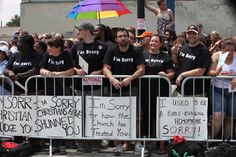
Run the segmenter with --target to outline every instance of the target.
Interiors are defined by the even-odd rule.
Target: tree
[[[20,25],[20,16],[16,15],[14,15],[9,22],[7,22],[6,26],[11,27],[19,27]]]

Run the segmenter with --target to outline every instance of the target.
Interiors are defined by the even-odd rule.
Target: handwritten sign
[[[111,138],[109,137],[115,138],[136,137],[136,97],[95,97],[87,96],[86,99],[86,117],[85,136],[90,137],[98,137]]]
[[[157,113],[159,113],[157,117],[157,136],[159,137],[168,139],[176,135],[180,135],[186,137],[184,138],[199,139],[207,139],[207,110],[208,102],[207,98],[203,97],[158,97],[157,100]]]
[[[0,134],[5,135],[16,136],[45,136],[43,137],[52,136],[62,136],[66,137],[73,136],[81,137],[82,133],[81,132],[82,121],[81,116],[81,96],[59,96],[61,97],[53,96],[2,96],[0,99],[0,115],[1,119],[0,124]]]

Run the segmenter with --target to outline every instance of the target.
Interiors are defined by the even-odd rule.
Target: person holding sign
[[[103,65],[102,61],[105,54],[107,48],[104,43],[93,38],[94,26],[90,23],[86,22],[82,22],[79,26],[76,26],[79,32],[79,36],[83,40],[78,43],[75,44],[72,48],[72,54],[75,65],[74,69],[75,73],[76,74],[80,76],[89,75],[101,75],[102,73],[102,69]],[[75,88],[79,94],[82,89],[81,85],[81,81],[79,80],[80,81],[75,81]],[[86,91],[91,91],[91,87],[89,86],[85,86],[84,89]],[[96,89],[95,85],[92,89]]]
[[[117,44],[109,48],[108,49],[104,58],[103,74],[109,79],[113,87],[111,95],[115,94],[113,95],[119,96],[121,91],[121,95],[124,96],[138,95],[135,85],[134,80],[136,79],[145,73],[145,67],[144,65],[145,61],[143,57],[143,55],[140,49],[134,47],[133,45],[129,44],[129,35],[128,31],[124,28],[118,28],[116,31],[115,37]],[[119,156],[123,154],[124,150],[123,144],[119,143],[114,150],[115,155]],[[136,145],[134,154],[136,152],[141,154],[140,144]],[[129,75],[129,76],[123,79],[115,78],[114,75]],[[132,81],[132,85],[131,87],[131,83]],[[144,152],[147,153],[149,152]]]
[[[75,65],[74,69],[75,73],[76,74],[80,76],[91,75],[101,75],[102,73],[102,69],[103,65],[102,61],[107,49],[106,45],[102,42],[95,39],[94,38],[94,26],[90,23],[86,22],[82,22],[79,26],[74,27],[79,30],[78,31],[78,35],[80,36],[81,41],[75,44],[72,48],[72,54]],[[75,79],[75,86],[76,94],[81,96],[83,93],[83,96],[91,95],[95,96],[102,95],[101,90],[102,85],[84,85],[80,78],[79,79]],[[93,149],[94,151],[98,151],[99,147],[99,141],[81,141],[79,144],[78,151],[80,151],[89,152]]]
[[[157,137],[155,136],[156,130],[156,119],[153,117],[156,117],[156,106],[157,100],[156,102],[157,97],[164,96],[168,97],[169,95],[169,86],[167,82],[163,79],[154,78],[148,79],[150,78],[145,78],[141,80],[142,85],[141,90],[142,90],[142,94],[141,98],[143,115],[142,120],[142,133],[143,135],[147,135],[151,137]],[[158,75],[166,77],[170,80],[172,80],[173,79],[175,74],[173,65],[172,61],[170,57],[167,53],[162,52],[161,47],[163,42],[163,38],[157,35],[153,35],[151,38],[150,43],[150,50],[143,53],[145,60],[146,64],[145,65],[145,75]],[[160,147],[159,154],[162,154],[166,152],[164,146],[164,142],[161,142]],[[148,125],[150,120],[150,126]],[[160,80],[160,85],[159,83]]]
[[[235,105],[236,95],[235,93],[236,89],[236,78],[235,78],[231,80],[229,79],[215,78],[212,82],[214,89],[212,93],[212,96],[214,100],[214,108],[213,112],[214,128],[214,132],[213,137],[216,138],[221,130],[222,122],[224,125],[224,139],[227,139],[232,138],[231,135],[231,123],[234,119],[236,116],[236,109]],[[236,76],[236,47],[232,41],[231,39],[227,38],[223,40],[222,45],[222,51],[217,52],[212,55],[212,62],[208,75],[213,76]],[[222,121],[222,119],[224,119],[224,124]],[[223,105],[222,103],[223,100]]]

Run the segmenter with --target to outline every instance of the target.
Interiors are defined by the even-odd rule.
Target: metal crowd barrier
[[[4,104],[3,102],[5,97],[3,96],[8,95],[13,95],[14,93],[14,84],[9,78],[4,76],[5,75],[0,75],[0,95],[1,95],[0,99],[1,111],[0,109],[1,113],[0,115],[1,119],[0,124],[1,122],[0,128],[2,129],[0,129],[2,133],[0,136],[0,137],[5,138],[12,138],[14,137],[5,134],[5,132],[11,129],[10,126],[4,123],[5,119],[4,118],[4,114],[3,112],[4,108]]]
[[[223,87],[225,83],[226,84],[230,84],[230,81],[236,76],[223,76],[211,77],[204,76],[200,77],[189,77],[184,80],[181,88],[181,92],[183,96],[189,96],[191,95],[186,95],[186,89],[190,88],[192,92],[191,93],[193,97],[197,97],[201,96],[208,97],[208,137],[207,141],[212,142],[218,142],[226,140],[230,140],[231,142],[235,142],[235,130],[235,124],[236,100],[236,95],[235,91],[228,92],[230,87],[226,88],[228,89],[218,88],[216,92],[215,86],[218,86],[216,85]],[[229,119],[225,118],[224,112],[226,112],[226,108],[223,104],[227,102],[229,104],[226,106],[231,108],[227,116]],[[221,107],[222,112],[215,110],[216,104],[220,104],[220,109]],[[188,87],[187,83],[191,82],[192,84]],[[218,90],[219,95],[215,95],[215,94]],[[198,93],[196,93],[196,88],[198,88]],[[231,131],[226,136],[227,132]],[[197,80],[200,80],[201,82],[197,82]],[[231,129],[226,131],[225,129]],[[220,130],[217,129],[219,129],[220,126]],[[221,124],[218,123],[220,122]],[[229,125],[230,122],[230,127]]]
[[[34,121],[35,128],[28,127],[31,123],[25,118],[26,123],[23,131],[25,131],[23,135],[32,138],[37,138],[56,139],[91,140],[115,140],[138,141],[163,141],[170,137],[171,133],[189,133],[188,140],[196,140],[195,135],[199,128],[199,134],[202,125],[197,125],[198,122],[207,120],[208,134],[204,141],[222,141],[224,138],[224,130],[216,138],[213,128],[215,121],[210,110],[214,111],[214,97],[210,96],[214,94],[214,87],[215,81],[213,77],[193,77],[185,78],[182,84],[181,89],[182,98],[172,97],[172,89],[170,81],[165,77],[153,75],[143,76],[134,81],[128,86],[120,90],[115,90],[110,81],[106,79],[103,75],[76,76],[60,77],[43,77],[38,75],[28,78],[25,85],[25,95],[28,99],[22,97],[23,104],[27,107],[37,112],[27,118]],[[207,116],[205,115],[206,111],[198,111],[194,104],[190,110],[181,111],[181,108],[191,104],[188,102],[206,107],[208,102],[208,112]],[[231,141],[234,141],[234,119],[231,119],[230,134]],[[100,124],[100,130],[104,124],[108,129],[103,132],[96,132],[96,125]],[[113,125],[118,125],[126,131],[127,133],[118,131],[113,129]],[[111,119],[110,122],[102,122],[95,118],[99,116],[107,119]],[[117,124],[112,121],[117,116],[124,118]],[[223,80],[222,82],[227,81],[234,77],[216,77]],[[128,76],[118,75],[114,78],[121,80]],[[232,93],[231,107],[234,109],[234,94]],[[201,119],[197,118],[196,113],[203,117],[209,117],[207,119]],[[222,117],[221,131],[225,128],[225,124]],[[114,112],[107,105],[114,105],[111,107],[118,108]],[[179,118],[184,115],[192,117],[187,119]],[[154,121],[152,116],[156,111],[156,116]],[[51,129],[55,126],[63,126],[60,128]],[[156,108],[152,109],[153,104],[157,104]],[[195,133],[190,132],[188,129],[193,129]],[[3,102],[2,111],[6,107]],[[222,105],[225,98],[221,97]],[[156,117],[163,117],[162,121]],[[226,92],[222,89],[222,95]],[[190,127],[184,127],[184,125],[190,125]],[[33,133],[27,132],[31,129]],[[113,135],[104,136],[109,133]],[[183,123],[183,126],[176,126]],[[89,114],[84,112],[89,110]],[[167,115],[162,116],[162,112]],[[181,102],[189,103],[187,105]],[[55,112],[59,115],[57,118]],[[146,119],[145,122],[140,120]],[[163,104],[164,100],[167,104]],[[33,105],[29,105],[30,101]],[[177,108],[170,108],[174,106]],[[179,108],[180,110],[174,111]],[[201,96],[201,100],[198,99]],[[204,97],[209,99],[203,99]]]
[[[47,88],[48,84],[47,79],[51,79],[50,85],[54,84],[52,91],[51,96],[57,96],[57,91],[56,80],[59,79],[63,86],[62,85],[63,90],[58,97],[66,96],[71,96],[72,98],[77,96],[81,96],[82,107],[82,111],[84,111],[86,105],[85,102],[85,96],[98,97],[96,96],[103,97],[122,97],[124,96],[129,97],[128,101],[131,106],[131,97],[133,96],[137,98],[136,102],[137,104],[137,111],[141,111],[141,100],[143,88],[145,88],[152,85],[152,80],[154,79],[158,82],[159,86],[165,82],[166,94],[167,97],[171,96],[171,84],[169,80],[165,77],[157,76],[155,75],[143,76],[133,82],[124,90],[115,90],[112,86],[111,82],[105,79],[104,75],[92,75],[80,77],[80,76],[56,77],[43,77],[39,75],[37,76],[33,76],[27,79],[25,86],[26,92],[25,90],[25,95],[29,95],[34,94],[37,100],[39,96],[47,96]],[[138,140],[144,140],[141,136],[141,123],[139,120],[138,126],[138,133],[135,138],[116,138],[116,140],[131,140],[129,141]],[[83,132],[81,137],[77,139],[83,139],[90,140],[99,139],[113,140],[112,138],[108,138],[88,137]],[[29,85],[29,81],[34,80],[34,79],[38,82],[45,84],[40,86],[39,83],[36,83],[34,87],[35,91],[29,91],[28,89]],[[157,140],[153,136],[151,139],[150,119],[153,118],[149,115],[148,135],[147,133],[146,138],[149,137],[150,140]],[[117,75],[113,77],[121,80],[124,78],[128,77],[128,75]],[[161,92],[162,88],[156,87],[156,90],[158,94],[157,97],[160,97],[162,93]],[[84,112],[82,112],[82,128],[85,128]],[[142,114],[140,112],[136,115],[138,119],[141,119]],[[75,137],[63,137],[63,139],[75,139]],[[151,93],[150,88],[146,89],[146,93],[147,92]],[[51,138],[46,136],[38,136],[41,138]],[[151,104],[149,100],[148,107],[149,105],[149,112],[150,114],[150,106]],[[145,79],[145,86],[141,85]],[[151,99],[150,94],[147,99]],[[94,106],[94,101],[92,101],[92,106]],[[62,138],[56,136],[52,138],[56,138]],[[78,85],[76,82],[83,83]],[[65,91],[69,92],[69,95],[65,92]],[[80,88],[76,89],[76,87],[77,86]],[[40,109],[37,106],[36,109]],[[34,137],[36,136],[31,136]]]

